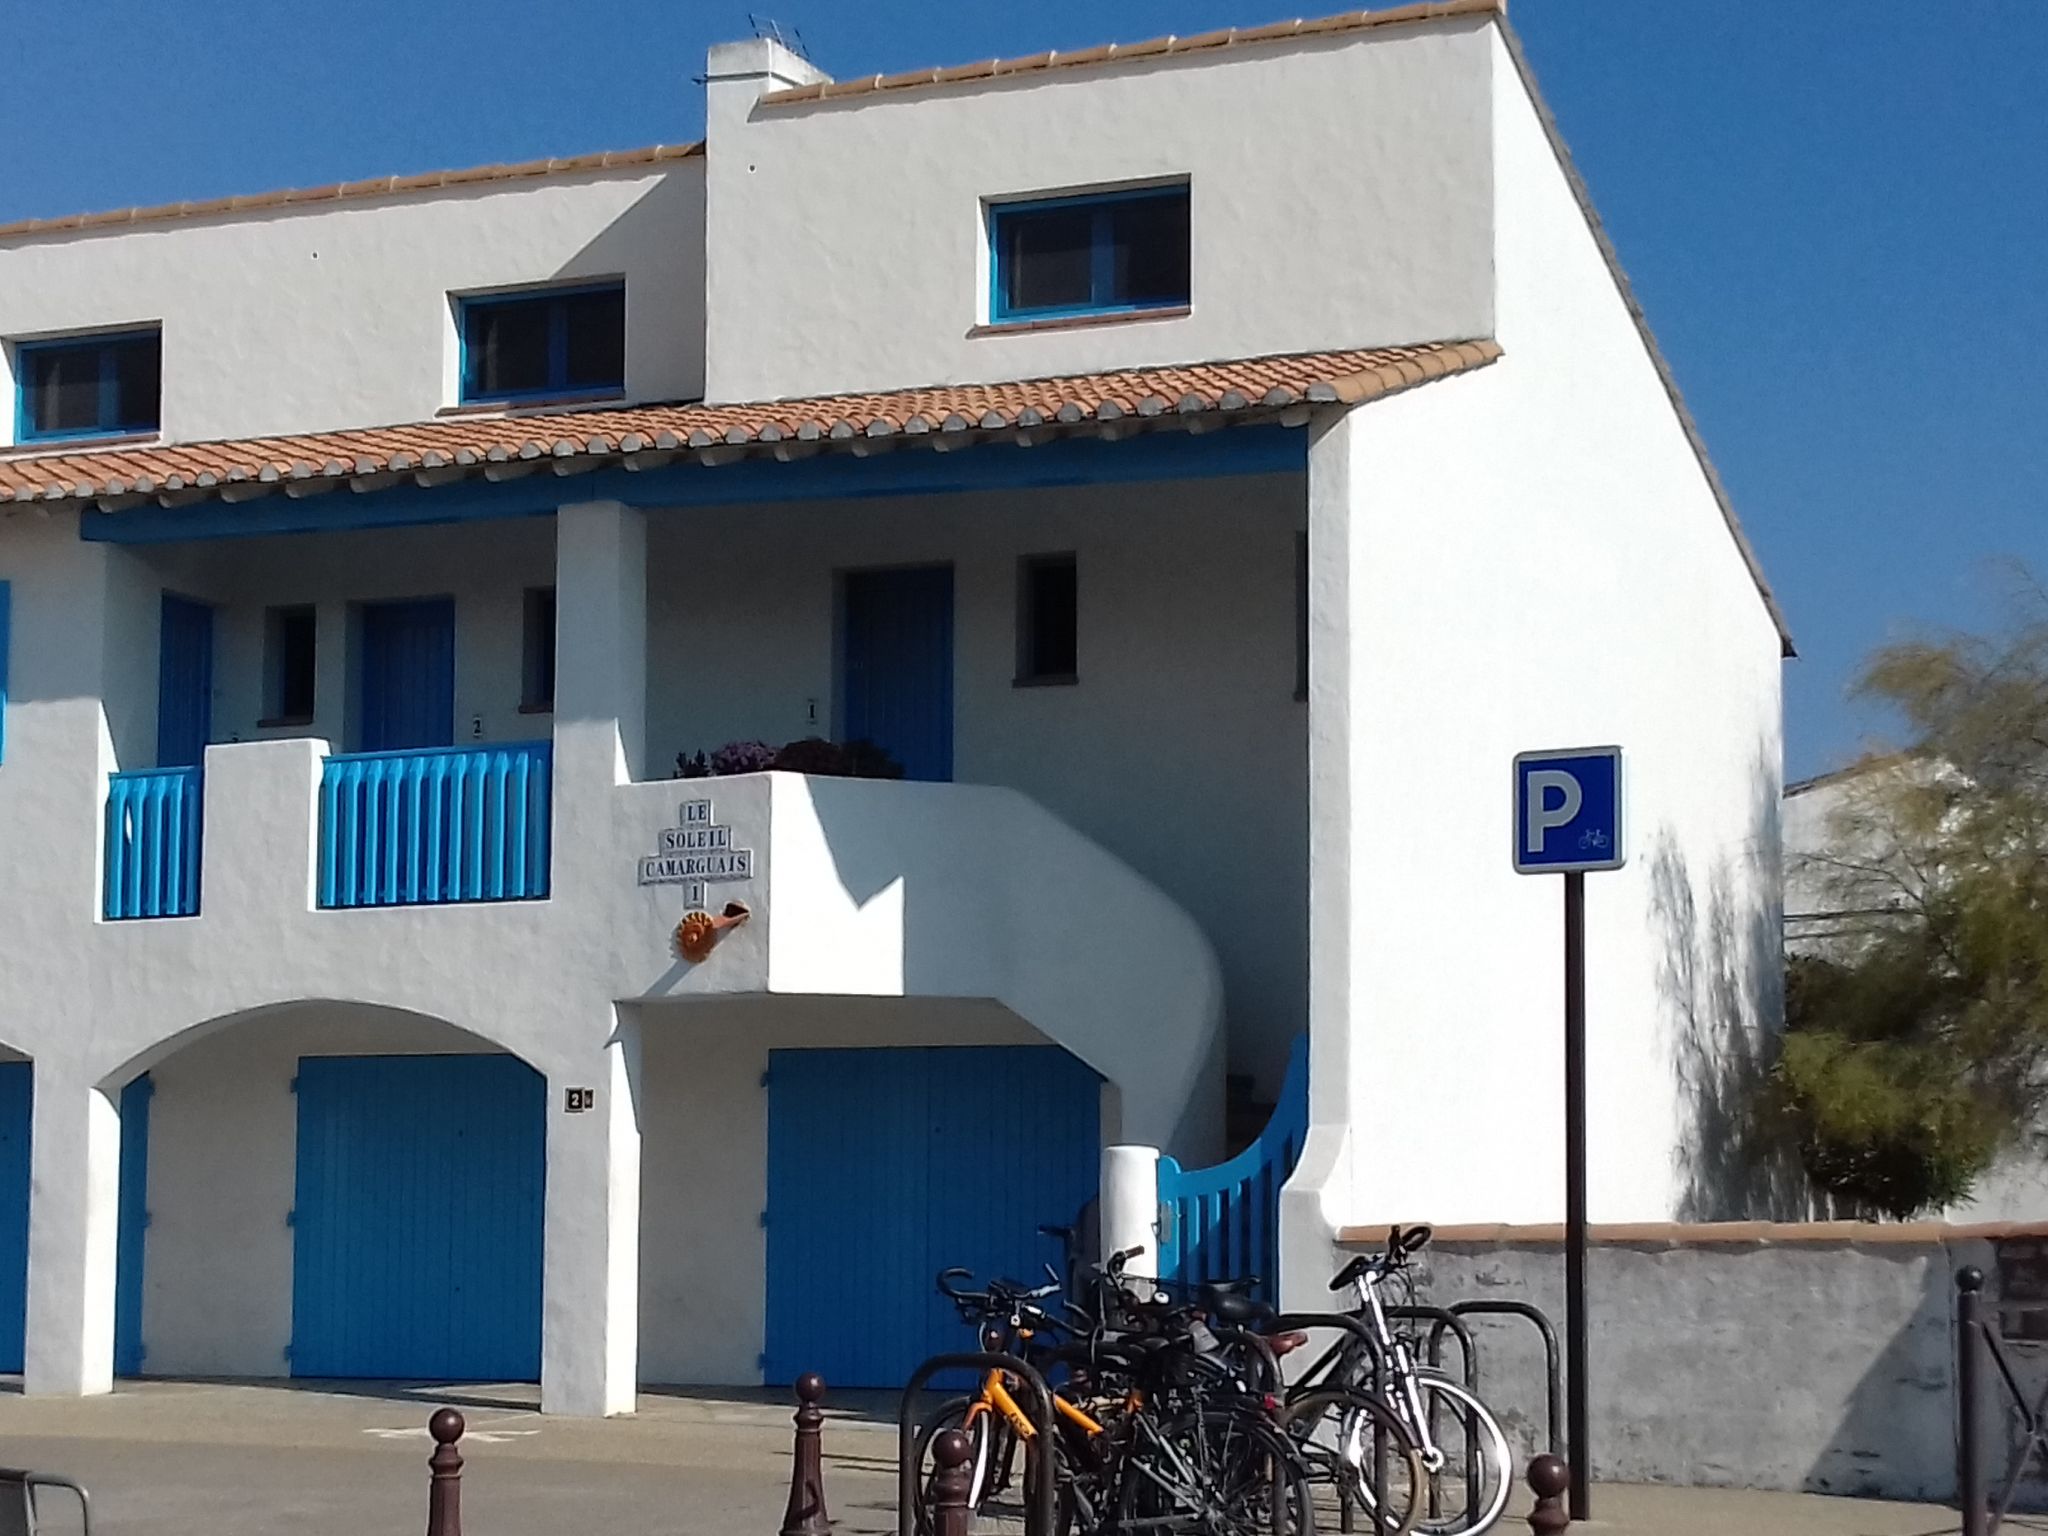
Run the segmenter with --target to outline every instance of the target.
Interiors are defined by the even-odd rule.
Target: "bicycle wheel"
[[[1512,1458],[1505,1432],[1489,1409],[1462,1385],[1445,1377],[1419,1373],[1415,1384],[1422,1401],[1425,1423],[1411,1426],[1421,1441],[1428,1480],[1422,1514],[1415,1527],[1429,1536],[1478,1536],[1496,1523],[1504,1512],[1513,1486]],[[1397,1384],[1394,1394],[1396,1401],[1404,1401]]]
[[[984,1411],[968,1416],[972,1399],[961,1397],[945,1401],[920,1424],[915,1445],[917,1460],[915,1520],[920,1536],[929,1536],[933,1528],[929,1515],[936,1464],[930,1445],[940,1430],[957,1429],[967,1436],[970,1448],[968,1502],[971,1529],[978,1536],[1014,1536],[1026,1529],[1026,1511],[1044,1463],[1036,1441],[1023,1441],[999,1411]],[[1076,1519],[1075,1499],[1059,1447],[1055,1446],[1055,1536],[1067,1536]]]
[[[1170,1536],[1315,1536],[1315,1514],[1307,1468],[1293,1444],[1270,1423],[1245,1411],[1213,1409],[1187,1413],[1162,1424],[1147,1420],[1134,1424],[1122,1467],[1116,1524],[1119,1532]]]
[[[997,1486],[1006,1479],[1015,1436],[997,1414],[985,1411],[969,1415],[974,1399],[962,1396],[945,1401],[924,1419],[917,1432],[916,1522],[919,1532],[929,1531],[928,1509],[931,1501],[931,1481],[938,1467],[930,1452],[933,1439],[945,1429],[958,1430],[965,1434],[970,1445],[968,1507],[978,1514],[989,1501]]]
[[[1323,1531],[1372,1532],[1379,1536],[1407,1536],[1423,1512],[1426,1476],[1419,1444],[1399,1414],[1382,1399],[1368,1392],[1328,1389],[1309,1392],[1285,1404],[1276,1415],[1276,1425],[1296,1446],[1306,1466],[1317,1524]]]

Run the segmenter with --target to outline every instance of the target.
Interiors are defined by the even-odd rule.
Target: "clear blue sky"
[[[1990,561],[2014,554],[2048,571],[2048,4],[2037,0],[1864,0],[1851,6],[1748,0],[1520,0],[1513,12],[1539,76],[1789,616],[1803,655],[1787,670],[1787,771],[1804,775],[1843,760],[1880,721],[1846,703],[1844,685],[1869,647],[1911,625],[1984,625],[1998,610]],[[14,86],[0,96],[0,220],[695,138],[701,130],[700,72],[707,44],[750,33],[747,9],[682,0],[352,0],[331,4],[246,0],[0,0],[0,65]],[[929,0],[762,0],[825,69],[842,76],[1280,19],[1286,0],[1041,0],[1029,6]],[[1314,142],[1263,123],[1275,155],[1314,155]]]

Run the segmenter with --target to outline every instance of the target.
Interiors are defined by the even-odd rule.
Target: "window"
[[[1188,305],[1190,298],[1189,187],[1184,185],[1094,196],[991,205],[988,215],[992,287],[991,322],[1133,312]]]
[[[312,606],[270,607],[265,619],[265,725],[303,725],[311,722],[315,716],[317,616]]]
[[[556,588],[549,587],[527,588],[524,594],[522,712],[549,712],[553,709],[555,689]]]
[[[462,358],[461,394],[464,402],[621,393],[624,387],[625,344],[623,283],[460,299]]]
[[[152,331],[18,343],[15,348],[15,370],[18,388],[17,439],[22,442],[99,435],[156,433],[160,425],[161,333]]]
[[[1020,563],[1017,684],[1026,685],[1073,683],[1078,675],[1077,619],[1077,562],[1073,553],[1028,556]]]

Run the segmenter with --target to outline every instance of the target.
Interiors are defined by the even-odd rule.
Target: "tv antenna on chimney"
[[[772,18],[748,13],[748,21],[756,38],[773,41],[786,48],[799,57],[808,60],[808,54],[799,30],[793,27],[786,33],[779,22]]]

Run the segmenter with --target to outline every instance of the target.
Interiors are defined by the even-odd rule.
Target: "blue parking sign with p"
[[[1556,873],[1618,869],[1623,866],[1621,749],[1617,746],[1521,753],[1514,759],[1514,869],[1524,873]]]

